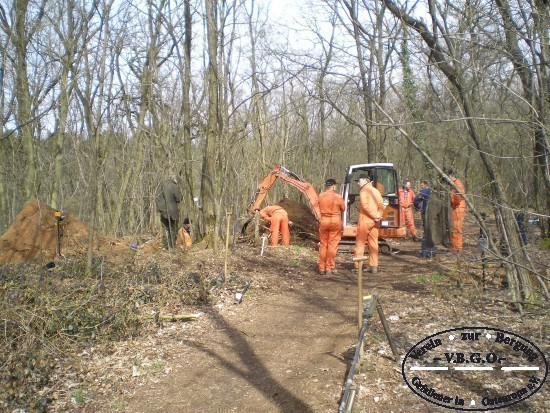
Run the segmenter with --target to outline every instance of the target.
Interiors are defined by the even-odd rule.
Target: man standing
[[[157,191],[156,200],[157,209],[160,214],[160,218],[163,229],[163,236],[162,240],[163,244],[163,249],[169,249],[174,248],[178,227],[179,210],[178,205],[182,199],[182,194],[178,186],[178,180],[176,176],[171,176],[168,181],[161,185]]]
[[[417,210],[421,213],[423,227],[425,228],[425,215],[428,203],[431,193],[431,188],[427,180],[423,180],[420,184],[421,190],[418,196],[415,197],[414,201],[414,205]]]
[[[373,187],[369,175],[365,173],[361,173],[357,181],[360,187],[359,198],[359,215],[354,257],[358,258],[364,256],[365,244],[368,244],[369,256],[369,271],[372,273],[378,273],[378,229],[384,207],[382,197],[379,191]],[[358,268],[357,261],[354,268]]]
[[[270,242],[271,246],[278,246],[279,232],[281,232],[283,245],[290,245],[290,240],[289,221],[287,212],[279,205],[274,205],[263,208],[260,212],[260,214],[263,219],[270,222],[271,241]]]
[[[405,222],[412,237],[414,242],[419,240],[416,235],[416,229],[414,223],[414,213],[413,208],[415,197],[414,191],[412,190],[410,181],[406,181],[402,187],[399,191],[399,200],[401,207],[403,211]]]
[[[428,242],[427,231],[426,213],[431,194],[431,188],[428,181],[424,180],[420,184],[421,190],[419,194],[415,197],[414,202],[414,206],[421,214],[422,219],[423,233],[421,249],[421,256],[424,258],[429,258],[433,257],[436,253],[436,249],[432,242]]]
[[[342,234],[342,221],[341,214],[345,209],[343,197],[336,192],[336,181],[332,178],[325,181],[325,191],[320,194],[318,199],[321,216],[321,220],[319,226],[319,233],[320,243],[318,269],[320,274],[327,274],[335,273],[335,259]]]
[[[451,244],[450,249],[451,253],[456,254],[462,250],[463,242],[463,223],[466,212],[466,202],[463,197],[465,193],[465,188],[462,182],[458,179],[456,171],[451,169],[447,173],[452,182],[458,187],[458,191],[453,187],[450,194],[451,210],[451,229],[450,240]]]

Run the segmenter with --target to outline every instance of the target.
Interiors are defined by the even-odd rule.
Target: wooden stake
[[[224,266],[224,276],[227,281],[228,279],[228,255],[229,243],[230,227],[230,223],[231,213],[227,213],[226,215],[227,225],[226,236],[226,240]]]

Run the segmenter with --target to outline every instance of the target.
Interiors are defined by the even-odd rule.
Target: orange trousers
[[[368,243],[369,257],[369,266],[374,267],[378,267],[378,255],[379,251],[378,242],[378,228],[376,227],[374,222],[359,226],[358,229],[356,240],[354,256],[356,258],[364,256],[365,246]],[[358,263],[355,263],[355,268],[358,268]]]
[[[455,253],[461,251],[463,246],[463,223],[466,212],[466,207],[459,207],[457,208],[451,208],[451,225],[450,238],[451,246],[450,251]]]
[[[408,207],[403,209],[404,213],[404,218],[408,229],[412,237],[416,237],[417,232],[414,223],[414,214],[413,209],[412,207]]]
[[[290,245],[290,241],[289,222],[287,213],[283,210],[279,210],[274,212],[271,218],[270,225],[271,240],[270,242],[271,246],[278,246],[279,234],[280,232],[282,236],[282,245]]]
[[[319,271],[334,270],[335,268],[335,259],[338,249],[338,244],[340,241],[342,234],[342,223],[338,216],[338,219],[322,219],[319,226],[320,247],[319,252],[319,261],[318,265]]]

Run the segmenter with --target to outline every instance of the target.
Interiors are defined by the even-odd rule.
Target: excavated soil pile
[[[287,211],[289,219],[293,223],[290,227],[291,238],[299,238],[303,240],[307,240],[318,241],[318,223],[308,205],[290,199],[284,198],[275,203],[282,207]],[[244,230],[242,232],[246,238],[254,238],[254,219],[249,219],[243,226]],[[261,220],[262,227],[261,232],[268,232],[269,224],[268,222]]]
[[[57,237],[57,220],[55,216],[55,209],[37,200],[31,200],[26,204],[16,217],[12,225],[0,239],[0,264],[38,259],[52,259],[56,257]],[[87,249],[89,230],[88,226],[73,214],[66,214],[64,218],[60,223],[61,245],[61,255],[71,255],[84,253]],[[97,234],[94,237],[94,253],[118,255],[122,253],[128,254],[129,244]]]
[[[308,205],[285,198],[276,203],[281,206],[287,211],[289,218],[293,223],[290,229],[291,233],[301,238],[316,240],[318,239],[318,222],[308,206]]]

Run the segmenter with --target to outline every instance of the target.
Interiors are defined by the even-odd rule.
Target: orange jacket
[[[415,194],[413,190],[412,189],[406,190],[400,188],[398,192],[399,194],[399,201],[401,205],[402,208],[408,208],[412,206],[415,198]]]
[[[260,212],[261,217],[267,221],[271,221],[271,218],[274,213],[281,214],[285,214],[283,215],[287,216],[287,212],[281,206],[274,204],[276,205],[267,206],[263,208]]]
[[[342,196],[335,192],[331,189],[328,189],[319,195],[318,201],[321,214],[321,219],[326,218],[333,220],[333,219],[337,218],[341,221],[341,212],[345,211],[345,206],[344,201]]]
[[[384,207],[383,204],[383,200],[380,192],[369,183],[362,187],[359,194],[360,198],[359,213],[359,220],[364,221],[368,223],[373,223],[376,218],[381,218]]]
[[[458,187],[460,191],[456,191],[456,189],[452,188],[450,195],[451,205],[453,209],[464,208],[466,207],[466,202],[461,194],[465,194],[465,188],[461,181],[458,178],[454,180],[454,184]]]

